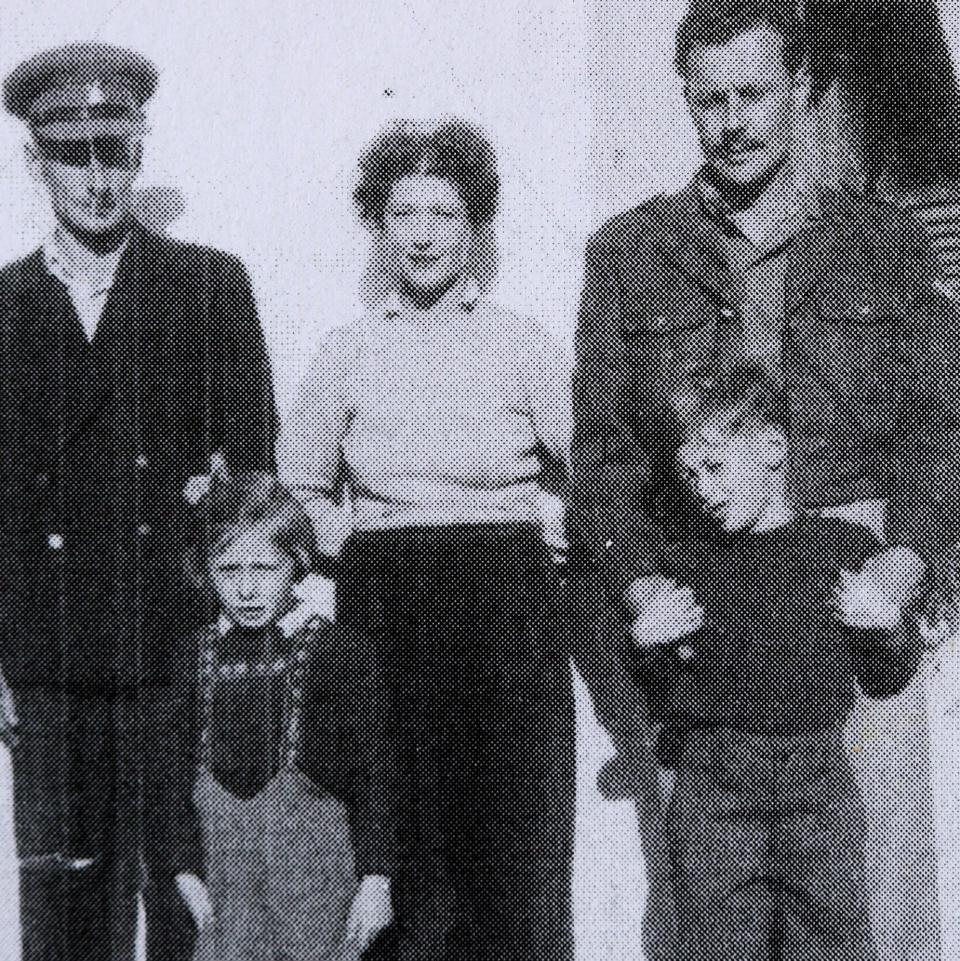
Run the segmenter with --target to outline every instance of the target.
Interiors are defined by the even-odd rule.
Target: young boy
[[[911,571],[900,580],[887,564],[876,562],[882,546],[865,528],[801,511],[790,500],[786,471],[788,453],[782,397],[762,369],[737,368],[712,381],[704,380],[676,400],[684,435],[677,462],[708,522],[703,538],[676,553],[659,581],[626,593],[633,640],[639,652],[639,675],[654,719],[661,722],[657,763],[677,773],[666,816],[681,955],[685,960],[866,961],[874,957],[863,864],[865,811],[847,760],[842,732],[859,684],[868,697],[885,697],[902,689],[917,668],[922,648],[917,630],[904,614],[916,591]]]

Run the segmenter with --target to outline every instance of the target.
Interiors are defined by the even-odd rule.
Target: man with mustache
[[[164,644],[198,612],[183,589],[178,563],[180,535],[176,523],[185,483],[219,459],[236,471],[272,468],[275,418],[270,368],[249,281],[241,262],[226,254],[155,234],[135,220],[133,190],[141,165],[146,124],[144,108],[158,80],[155,66],[135,52],[96,43],[47,50],[22,64],[3,83],[4,106],[29,127],[25,149],[31,174],[51,198],[53,230],[40,249],[0,271],[0,472],[5,508],[0,540],[4,560],[0,599],[0,663],[13,691],[19,727],[14,763],[17,835],[21,865],[23,952],[24,961],[102,961],[132,958],[141,849],[153,840],[139,816],[164,777],[163,733],[142,729],[140,707],[163,678]],[[156,885],[180,910],[173,878],[155,878]],[[186,913],[168,932],[190,933]],[[153,943],[164,925],[149,925]]]
[[[701,534],[670,463],[677,444],[677,418],[668,401],[685,378],[746,363],[762,364],[784,388],[790,409],[788,482],[792,497],[805,509],[874,520],[885,500],[887,549],[868,564],[891,597],[917,594],[957,541],[957,327],[955,310],[932,283],[935,274],[922,232],[905,214],[872,199],[818,188],[796,158],[795,129],[807,99],[801,24],[793,4],[775,0],[692,0],[677,33],[675,62],[703,152],[703,165],[688,185],[675,195],[661,195],[608,221],[590,240],[576,342],[572,495],[567,518],[572,562],[610,575],[585,579],[596,588],[584,592],[602,628],[596,656],[585,669],[598,708],[622,755],[631,755],[650,775],[649,736],[643,706],[621,663],[624,595],[657,595],[669,605],[678,587],[652,575],[665,567],[674,544]]]

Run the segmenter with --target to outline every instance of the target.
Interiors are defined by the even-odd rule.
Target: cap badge
[[[87,85],[86,90],[87,106],[96,106],[105,102],[106,98],[103,90],[98,81],[92,83]]]

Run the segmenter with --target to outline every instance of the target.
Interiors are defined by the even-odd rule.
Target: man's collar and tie
[[[118,268],[129,243],[129,235],[117,249],[100,257],[73,237],[68,230],[59,225],[45,240],[42,248],[44,264],[49,272],[66,287],[86,334],[88,341],[92,341],[114,282]]]
[[[751,243],[760,257],[771,253],[787,242],[808,224],[823,215],[817,194],[803,185],[797,175],[788,165],[784,165],[759,193],[749,198],[750,202],[743,206],[727,198],[714,182],[705,167],[698,173],[695,182],[703,213],[728,236],[739,236]]]

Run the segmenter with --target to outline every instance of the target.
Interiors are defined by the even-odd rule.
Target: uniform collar
[[[480,288],[475,276],[466,274],[425,313],[448,309],[455,307],[465,312],[472,310],[480,296]],[[417,310],[403,294],[395,286],[387,294],[382,305],[383,316],[387,318],[395,318],[409,312]]]
[[[43,244],[43,258],[48,271],[67,286],[81,284],[89,288],[92,293],[104,293],[112,287],[119,264],[130,240],[129,235],[117,249],[103,256],[97,256],[58,225]]]

